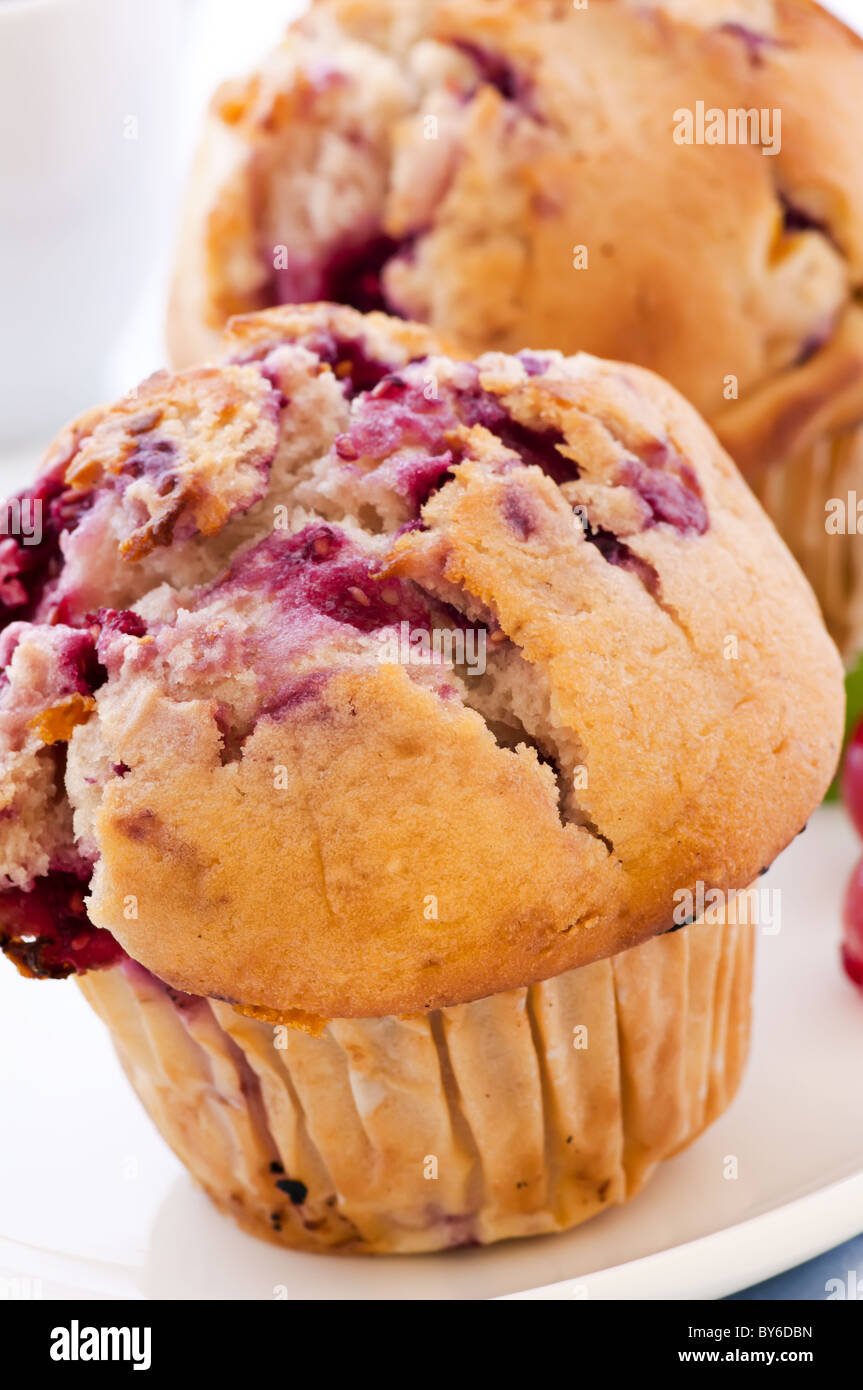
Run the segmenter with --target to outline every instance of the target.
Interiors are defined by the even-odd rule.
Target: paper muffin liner
[[[851,662],[863,649],[863,538],[857,534],[856,500],[863,500],[863,426],[819,439],[813,446],[750,480],[756,494],[793,553],[815,591],[827,625],[845,660]],[[838,498],[845,509],[845,529],[835,533],[827,530],[828,502]]]
[[[563,1230],[634,1194],[659,1162],[689,1144],[731,1101],[742,1073],[748,1045],[754,936],[751,925],[699,923],[546,982],[418,1017],[330,1021],[319,1036],[247,1017],[226,1003],[177,995],[131,961],[81,978],[82,991],[109,1028],[126,1073],[164,1137],[214,1202],[254,1234],[305,1250],[417,1252]]]

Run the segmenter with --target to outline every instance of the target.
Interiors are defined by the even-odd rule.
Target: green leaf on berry
[[[855,667],[846,676],[846,704],[845,745],[863,716],[863,655]],[[828,790],[825,800],[834,801],[838,799],[839,791],[838,786],[839,780],[838,774]]]

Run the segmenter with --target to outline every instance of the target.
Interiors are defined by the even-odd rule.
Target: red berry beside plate
[[[844,930],[841,951],[842,962],[846,973],[853,983],[863,990],[863,857],[856,864],[846,891],[843,913]],[[843,802],[859,835],[863,838],[863,720],[860,720],[847,746],[841,778],[841,789]]]

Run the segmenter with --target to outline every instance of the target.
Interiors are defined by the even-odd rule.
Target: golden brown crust
[[[428,329],[342,306],[281,309],[233,323],[222,364],[152,379],[139,394],[81,428],[62,459],[70,498],[89,488],[60,542],[55,573],[17,642],[0,706],[4,786],[27,785],[26,815],[4,823],[2,846],[10,880],[27,885],[52,862],[96,863],[87,910],[141,963],[179,990],[225,999],[266,1016],[367,1017],[424,1012],[524,986],[618,952],[670,927],[677,894],[699,882],[731,892],[749,882],[798,832],[826,789],[839,753],[843,708],[841,669],[805,581],[716,439],[673,389],[645,370],[586,356],[488,354],[472,363],[440,354]],[[443,661],[415,659],[415,636],[451,642]],[[85,724],[43,714],[77,690]],[[69,737],[65,766],[44,755],[43,737]],[[183,501],[176,523],[157,511],[175,492]],[[33,844],[15,838],[25,820]]]
[[[176,374],[160,371],[141,384],[132,395],[105,411],[72,456],[65,472],[65,481],[76,490],[90,492],[111,476],[123,477],[128,526],[120,541],[119,552],[126,560],[140,560],[157,545],[169,545],[179,531],[210,536],[219,531],[233,512],[247,509],[263,492],[262,471],[274,456],[278,438],[278,397],[268,382],[253,368],[230,365],[216,368],[199,368]]]
[[[812,333],[834,331],[863,279],[863,198],[857,129],[863,76],[863,44],[810,0],[752,6],[751,28],[742,21],[746,6],[606,3],[581,10],[550,3],[372,6],[365,2],[320,4],[227,107],[224,92],[214,101],[212,121],[222,127],[218,140],[233,139],[233,166],[264,182],[257,197],[268,198],[267,172],[291,123],[306,125],[318,43],[332,42],[335,16],[347,51],[360,39],[376,62],[391,49],[398,64],[419,37],[472,45],[510,63],[531,95],[508,102],[487,82],[475,93],[453,176],[431,226],[422,228],[413,275],[422,285],[431,325],[473,352],[534,346],[580,349],[640,362],[668,377],[709,418],[735,415],[722,393],[731,374],[746,406],[794,368],[794,358]],[[212,332],[236,307],[259,308],[260,285],[243,295],[242,249],[253,252],[238,213],[225,227],[228,207],[238,207],[237,178],[218,172],[197,193],[212,220],[187,245],[176,279],[179,295],[205,240],[209,265],[202,317]],[[674,143],[674,112],[691,106],[694,91],[706,108],[781,110],[780,148],[770,157],[757,145]],[[391,183],[379,212],[381,229],[399,236],[399,184]],[[811,230],[783,227],[783,201],[812,221]],[[587,243],[587,269],[572,270],[573,243]],[[435,141],[419,139],[413,157],[428,162]],[[481,256],[472,251],[479,228],[484,232]]]
[[[458,706],[451,710],[396,668],[384,666],[372,675],[332,677],[320,699],[301,708],[290,724],[265,723],[246,743],[242,760],[221,769],[215,740],[204,760],[188,732],[169,729],[165,712],[151,708],[142,741],[117,741],[140,771],[109,788],[96,827],[102,854],[93,912],[139,960],[179,988],[274,1008],[296,1007],[321,1016],[368,1016],[433,1009],[446,1001],[478,997],[528,977],[554,973],[577,952],[601,949],[599,923],[609,912],[605,849],[586,833],[559,823],[551,775],[529,754],[502,753],[478,717]],[[123,920],[124,901],[136,893],[136,919]],[[279,767],[289,768],[289,788],[273,790]],[[559,935],[569,930],[579,943],[561,944]],[[182,736],[185,758],[177,764],[177,739]],[[430,895],[435,899],[435,916],[426,915]]]
[[[255,589],[223,604],[219,591],[156,644],[156,662],[128,638],[124,665],[99,698],[99,723],[112,760],[132,770],[107,784],[93,823],[100,854],[90,911],[140,962],[178,988],[273,1012],[294,1009],[325,1018],[421,1012],[543,979],[619,951],[669,927],[676,892],[701,880],[728,890],[743,887],[796,835],[828,784],[838,755],[843,707],[841,668],[804,580],[714,437],[672,389],[644,370],[582,357],[555,360],[533,377],[516,360],[492,354],[478,363],[477,385],[531,441],[561,431],[557,461],[577,461],[577,476],[560,486],[479,425],[454,427],[449,437],[461,460],[422,509],[422,527],[376,537],[378,573],[457,605],[491,635],[493,676],[516,691],[502,715],[467,687],[445,691],[345,635],[276,648],[296,682],[270,713],[246,715],[230,757],[210,691],[176,675],[175,642],[194,642],[194,621],[214,653],[231,650],[232,612],[242,618],[244,647],[233,700],[266,670],[271,632],[283,642],[277,597]],[[323,320],[381,352],[430,346],[424,329],[320,308],[276,312],[235,326],[227,350],[306,335]],[[658,477],[698,522],[656,522],[646,500]],[[412,370],[431,373],[443,392],[475,369],[436,357]],[[181,643],[182,671],[208,658]],[[508,742],[496,737],[501,716],[514,732]]]
[[[251,356],[260,357],[287,342],[311,340],[313,345],[321,340],[319,335],[329,334],[348,350],[361,344],[368,356],[393,361],[394,365],[452,350],[449,344],[425,325],[397,319],[377,311],[363,315],[348,307],[330,303],[315,304],[278,306],[261,313],[237,316],[228,323],[219,338],[219,356],[224,359],[241,360]],[[342,378],[348,358],[343,363],[337,362],[330,366],[337,377]]]

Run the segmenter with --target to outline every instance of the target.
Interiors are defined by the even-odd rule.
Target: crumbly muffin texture
[[[672,925],[675,893],[700,881],[729,890],[745,886],[802,827],[830,780],[839,747],[843,701],[840,663],[803,577],[711,432],[672,389],[644,369],[551,351],[455,359],[423,327],[338,306],[276,309],[235,320],[213,365],[149,379],[136,395],[78,421],[53,448],[29,498],[43,507],[39,546],[8,538],[0,546],[3,641],[0,934],[23,969],[56,975],[130,955],[174,989],[229,1001],[264,1017],[366,1017],[423,1012],[527,985],[625,949]]]
[[[327,299],[422,320],[471,353],[536,344],[635,360],[667,377],[712,423],[741,469],[753,474],[860,420],[863,410],[863,178],[858,137],[863,89],[863,44],[810,0],[602,0],[579,10],[567,0],[319,0],[252,77],[223,86],[214,99],[186,210],[170,323],[174,356],[181,364],[207,355],[228,315],[275,303]],[[679,113],[701,102],[705,111],[756,113],[759,131],[718,143],[693,127],[693,143],[675,139]]]

